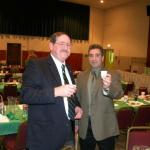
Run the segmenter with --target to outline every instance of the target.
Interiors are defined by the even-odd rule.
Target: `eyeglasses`
[[[63,47],[66,46],[69,48],[72,46],[70,43],[62,43],[64,42],[60,43],[59,42],[57,43],[56,41],[55,45],[56,44]]]

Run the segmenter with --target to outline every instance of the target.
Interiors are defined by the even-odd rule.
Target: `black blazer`
[[[61,84],[61,80],[58,71],[54,62],[51,56],[47,58],[29,61],[27,65],[26,69],[23,75],[23,84],[21,92],[21,102],[29,105],[28,112],[28,130],[27,143],[27,147],[32,150],[60,150],[60,149],[65,143],[66,137],[68,130],[67,130],[69,122],[65,111],[63,99],[62,97],[54,97],[54,87],[60,86]],[[68,68],[72,81],[74,84],[73,75],[69,68]],[[77,98],[76,100],[76,105],[79,105]]]

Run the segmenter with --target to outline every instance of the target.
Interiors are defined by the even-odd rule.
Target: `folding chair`
[[[146,92],[145,93],[146,96],[148,94],[148,90],[147,87],[140,87],[139,90],[139,94],[140,96],[142,92]]]
[[[23,122],[20,126],[17,134],[7,135],[4,137],[3,141],[3,145],[6,150],[25,150],[26,146],[26,142],[27,130],[27,122]]]
[[[142,126],[149,125],[150,123],[150,105],[142,105],[144,106],[140,106],[137,110],[137,111],[135,115],[135,117],[133,121],[132,126]]]
[[[4,88],[4,92],[3,93],[4,97],[4,101],[7,101],[7,97],[9,96],[16,97],[18,96],[17,89],[17,85],[13,84],[7,84],[9,85],[5,85]]]
[[[150,150],[150,126],[141,126],[137,127],[132,127],[128,129],[127,136],[126,146],[126,150]]]
[[[124,108],[119,110],[115,113],[117,113],[117,115],[118,124],[120,131],[125,131],[126,132],[127,131],[129,127],[131,127],[134,116],[134,109],[131,107],[127,107],[129,108]]]
[[[69,145],[67,146],[66,146],[60,150],[74,150],[73,146]]]
[[[8,82],[12,76],[12,74],[5,74],[4,79],[5,82]]]
[[[75,132],[75,133],[74,137],[75,135],[74,139],[75,137],[75,141],[74,145],[68,145],[64,146],[61,150],[78,150],[78,132]]]
[[[134,86],[134,82],[130,82],[132,83],[128,83],[124,92],[125,95],[128,95],[128,92],[133,91],[135,84]]]

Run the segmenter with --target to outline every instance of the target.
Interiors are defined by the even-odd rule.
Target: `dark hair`
[[[67,35],[70,39],[69,35],[64,32],[56,32],[52,34],[50,38],[50,42],[55,43],[58,37],[62,35]]]
[[[101,53],[102,56],[104,56],[104,50],[102,46],[98,44],[93,44],[89,46],[88,52],[88,54],[90,50],[95,49],[99,49]]]

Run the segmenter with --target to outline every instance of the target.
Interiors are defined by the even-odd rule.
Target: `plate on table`
[[[124,102],[128,101],[129,97],[126,95],[123,96],[123,97],[117,100],[117,101],[121,101]]]
[[[120,105],[115,103],[114,106],[116,107]]]
[[[146,95],[139,95],[138,98],[141,99],[145,99],[146,97]]]
[[[6,85],[16,85],[20,83],[17,82],[7,82]]]
[[[137,97],[140,99],[142,99],[147,102],[150,102],[150,95],[141,95]]]
[[[146,95],[145,98],[145,100],[150,102],[150,95]]]
[[[0,123],[4,123],[9,122],[9,121],[8,117],[1,114],[0,115]]]
[[[143,103],[138,101],[128,101],[128,103],[127,101],[128,105],[133,106],[139,106],[143,105]]]

